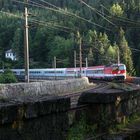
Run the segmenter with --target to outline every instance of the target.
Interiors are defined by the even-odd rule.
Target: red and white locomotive
[[[89,77],[94,79],[98,79],[113,80],[125,80],[126,78],[126,66],[123,64],[114,64],[110,66],[99,66],[91,68],[92,69],[91,71],[89,67],[87,70],[87,77]],[[91,73],[92,70],[92,74],[89,74]],[[88,72],[90,71],[90,73]]]

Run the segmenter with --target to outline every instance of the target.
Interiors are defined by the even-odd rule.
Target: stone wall
[[[69,128],[69,122],[68,111],[70,108],[70,98],[64,97],[58,95],[66,94],[89,87],[91,85],[87,78],[81,78],[77,79],[66,80],[54,81],[47,81],[26,83],[6,84],[1,84],[0,87],[0,140],[66,140],[67,132]]]
[[[135,113],[139,113],[140,109],[140,88],[138,87],[131,87],[131,85],[129,85],[129,87],[125,89],[125,88],[116,89],[113,87],[107,87],[106,89],[98,90],[93,90],[86,92],[84,92],[81,96],[79,100],[79,103],[80,105],[87,104],[89,105],[87,109],[82,112],[86,117],[88,121],[88,123],[95,124],[97,124],[98,128],[102,130],[100,131],[107,131],[111,125],[118,123],[125,122],[126,117],[128,117]]]
[[[42,96],[30,97],[28,96],[16,99],[5,100],[1,100],[0,103],[0,140],[64,140],[66,139],[66,135],[69,127],[67,110],[70,108],[70,99],[68,98],[63,98],[52,96],[40,95]]]
[[[82,77],[84,78],[74,79],[66,80],[52,81],[34,82],[28,84],[24,83],[8,84],[0,84],[0,99],[3,98],[9,98],[25,96],[45,95],[58,95],[68,93],[75,92],[75,91],[89,87],[91,85],[86,77]]]

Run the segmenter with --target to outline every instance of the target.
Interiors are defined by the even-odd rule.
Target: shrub
[[[0,83],[16,83],[17,81],[16,77],[15,76],[11,70],[8,69],[4,71],[5,72],[1,74],[0,77]]]

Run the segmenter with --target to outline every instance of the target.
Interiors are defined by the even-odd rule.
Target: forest
[[[53,63],[54,57],[56,57],[57,67],[74,67],[74,52],[76,52],[77,68],[79,65],[79,36],[81,39],[82,53],[82,57],[83,67],[86,66],[85,61],[86,57],[88,61],[88,66],[104,65],[108,65],[114,63],[118,63],[118,55],[120,58],[120,63],[126,64],[128,74],[140,76],[140,6],[140,0],[68,0],[28,0],[28,4],[26,0],[0,0],[0,65],[1,69],[4,68],[24,68],[24,6],[28,7],[29,37],[29,48],[30,64],[30,68],[49,68],[53,67]],[[12,61],[9,59],[5,59],[5,52],[10,49],[11,49],[15,52],[17,57],[17,61]]]

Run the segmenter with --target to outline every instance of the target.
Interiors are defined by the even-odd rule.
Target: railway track
[[[60,96],[65,97],[69,97],[70,99],[71,105],[69,106],[71,106],[70,110],[77,110],[82,109],[88,106],[86,105],[79,105],[77,106],[79,98],[83,92],[93,90],[97,90],[102,88],[106,88],[104,87],[108,86],[108,82],[103,81],[105,82],[103,82],[102,80],[101,82],[97,82],[96,85],[97,86],[92,86],[86,89],[81,90],[76,92],[63,95]]]
[[[82,109],[88,106],[89,105],[77,105],[78,103],[79,98],[83,92],[93,90],[97,91],[100,90],[104,90],[113,86],[119,89],[124,90],[126,89],[124,88],[126,88],[130,85],[132,88],[134,85],[133,83],[125,82],[124,84],[128,85],[127,86],[127,87],[121,87],[121,86],[114,83],[105,81],[96,80],[92,82],[97,85],[96,86],[92,86],[86,89],[81,90],[73,93],[69,93],[64,95],[60,95],[63,97],[69,97],[70,99],[71,106],[70,110],[77,110]]]

